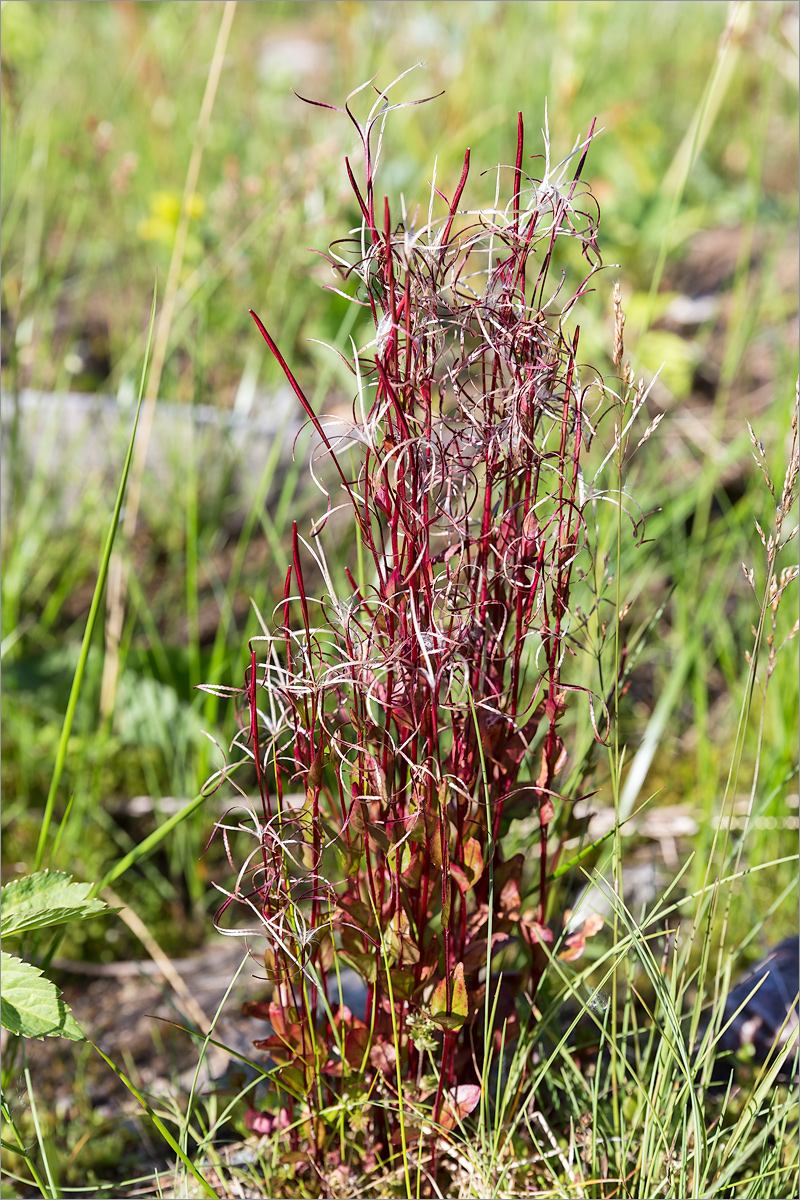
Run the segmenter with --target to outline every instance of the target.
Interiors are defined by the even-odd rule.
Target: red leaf
[[[520,894],[516,878],[509,878],[502,888],[500,896],[500,907],[502,914],[514,921],[519,918]]]
[[[282,1007],[273,1000],[269,1005],[269,1019],[276,1034],[280,1036],[285,1036],[287,1031],[287,1015],[289,1018],[288,1024],[292,1023],[292,1014],[285,1013]]]
[[[381,1041],[372,1046],[369,1053],[369,1058],[371,1065],[388,1077],[392,1077],[396,1069],[396,1051],[391,1042]]]
[[[265,1039],[254,1040],[252,1044],[256,1049],[268,1052],[277,1064],[288,1064],[294,1061],[296,1057],[295,1049],[289,1045],[280,1037],[275,1034]]]
[[[546,788],[549,778],[549,765],[547,759],[546,752],[543,751],[539,774],[537,778],[536,785],[538,789]]]
[[[290,1124],[289,1116],[286,1108],[281,1108],[278,1114],[250,1109],[245,1113],[245,1124],[247,1128],[258,1134],[270,1134],[278,1130],[285,1130]]]
[[[462,894],[466,893],[473,885],[464,870],[456,864],[451,863],[450,868],[450,872],[451,876],[457,885]]]
[[[449,1098],[454,1110],[459,1118],[467,1115],[472,1112],[479,1102],[481,1095],[481,1087],[477,1085],[460,1085],[449,1090]]]
[[[571,962],[576,960],[584,953],[586,940],[601,930],[605,922],[601,915],[596,913],[590,915],[585,921],[581,929],[570,935],[565,942],[567,948],[559,953],[558,957],[563,961]]]
[[[544,826],[547,825],[552,821],[555,814],[554,807],[552,803],[549,799],[545,799],[540,806],[539,815],[540,824]]]
[[[242,1005],[242,1012],[244,1016],[267,1021],[270,1019],[270,1002],[264,1001],[245,1001]]]
[[[603,928],[604,924],[604,918],[599,914],[595,913],[590,915],[586,920],[583,927],[583,933],[586,938],[593,936]]]
[[[350,1027],[354,1020],[352,1012],[346,1004],[341,1004],[333,1015],[334,1025],[338,1028],[343,1024]]]
[[[576,934],[568,939],[568,948],[560,952],[557,957],[562,961],[569,962],[577,960],[583,954],[585,947],[585,940],[582,934]]]
[[[271,1114],[249,1110],[245,1115],[245,1124],[247,1129],[260,1135],[270,1135],[275,1127],[275,1119]]]
[[[345,1059],[351,1067],[360,1069],[365,1056],[365,1052],[369,1042],[369,1031],[363,1024],[348,1031],[345,1038]]]
[[[481,1097],[481,1088],[477,1085],[461,1085],[450,1089],[445,1098],[445,1103],[439,1118],[440,1125],[446,1129],[453,1129],[459,1121],[474,1110]]]
[[[532,942],[547,943],[552,943],[553,939],[553,932],[547,927],[534,920],[530,925],[530,934]]]

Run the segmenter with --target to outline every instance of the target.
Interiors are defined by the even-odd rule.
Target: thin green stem
[[[46,802],[34,863],[34,872],[41,867],[54,809],[55,801],[63,770],[94,631],[108,574],[109,564],[117,533],[133,456],[136,435],[143,399],[149,363],[155,315],[157,289],[154,287],[147,342],[140,383],[136,413],[111,521],[107,536],[96,583],[57,750],[53,774]]]

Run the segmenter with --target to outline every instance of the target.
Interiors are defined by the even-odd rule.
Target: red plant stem
[[[524,125],[518,113],[510,198],[502,213],[453,234],[470,166],[470,150],[438,234],[392,228],[389,200],[384,196],[381,229],[375,222],[375,168],[369,138],[382,113],[362,127],[347,107],[363,142],[365,183],[357,184],[349,160],[344,165],[364,224],[351,245],[356,263],[337,255],[330,260],[345,280],[354,275],[376,324],[377,351],[354,362],[365,385],[360,399],[370,412],[354,438],[355,478],[347,478],[320,421],[255,312],[253,317],[330,457],[353,509],[368,568],[359,582],[344,568],[351,594],[347,608],[323,601],[312,630],[296,522],[283,600],[285,668],[270,665],[259,685],[253,647],[247,689],[252,749],[266,823],[272,808],[257,708],[258,686],[275,689],[282,723],[273,743],[277,807],[302,833],[306,869],[295,869],[263,833],[263,879],[256,873],[253,892],[270,918],[297,903],[311,929],[327,928],[332,904],[335,944],[376,957],[364,1015],[373,1027],[365,1088],[387,1037],[386,970],[366,905],[385,931],[395,925],[404,940],[393,970],[411,988],[394,991],[399,1032],[443,977],[447,1009],[452,1011],[454,965],[470,962],[488,893],[489,871],[463,894],[450,865],[465,868],[467,838],[477,837],[486,865],[493,851],[502,864],[503,810],[511,795],[532,794],[538,804],[540,856],[538,915],[544,921],[547,909],[548,853],[565,690],[562,661],[573,565],[586,530],[578,496],[583,396],[577,394],[577,341],[543,310],[548,270],[562,235],[581,238],[581,251],[594,266],[592,216],[572,208],[591,133],[568,194],[541,188],[523,213]],[[289,953],[273,949],[285,1014],[295,1026],[295,1056],[304,1072],[326,1027],[317,1019],[314,987],[298,997]],[[470,1034],[444,1031],[433,1118],[440,1119]],[[306,788],[306,816],[284,812],[283,771]],[[325,854],[331,825],[338,830],[347,870],[331,878],[332,855]],[[313,1084],[309,1104],[335,1102],[339,1084],[330,1076]],[[541,674],[525,677],[525,641],[541,638]],[[512,918],[499,894],[494,897],[493,929],[508,932]],[[327,996],[323,942],[309,952]],[[348,933],[340,912],[351,902],[362,915]],[[401,1065],[407,1079],[422,1063],[411,1047]],[[477,721],[464,711],[463,685],[472,688]],[[480,806],[480,758],[486,763],[486,810]],[[526,271],[529,261],[541,267],[527,299]],[[471,1006],[478,992],[477,973],[466,969]],[[406,937],[416,942],[415,964],[408,964]],[[322,1133],[315,1134],[317,1160],[322,1165]],[[392,1137],[393,1116],[386,1115],[386,1138]],[[402,841],[411,855],[404,875]],[[530,977],[538,983],[536,955]],[[528,746],[536,737],[536,763]]]
[[[315,429],[329,453],[344,486],[353,504],[353,509],[356,519],[359,520],[359,510],[348,481],[342,471],[332,446],[319,420],[279,350],[276,344],[255,312],[251,309],[249,311],[263,337],[282,369],[289,383],[310,419]]]
[[[466,183],[469,171],[470,161],[470,149],[466,148],[464,163],[461,176],[452,200],[450,207],[448,220],[443,231],[440,244],[443,248],[447,246],[458,205]]]
[[[453,1036],[452,1031],[446,1030],[443,1037],[442,1060],[438,1085],[433,1110],[433,1119],[434,1127],[438,1122],[440,1117],[446,1078],[450,1075],[450,1061]],[[435,1155],[435,1140],[432,1148]]]
[[[257,671],[256,652],[251,647],[250,688],[250,719],[251,723],[250,734],[257,781],[261,798],[265,824],[272,816],[268,789],[263,776],[259,745],[258,730],[258,717],[256,691],[257,687]]]
[[[360,208],[366,224],[373,234],[373,241],[377,240],[375,232],[370,220],[370,215],[352,171],[348,158],[346,156],[344,160],[349,181]]]
[[[592,119],[588,133],[583,145],[583,152],[577,166],[573,179],[573,183],[570,190],[569,198],[572,199],[583,170],[593,136],[597,118]]]
[[[292,672],[292,661],[290,631],[290,603],[291,587],[292,567],[288,566],[286,576],[284,590],[284,623],[286,656],[287,660],[286,665],[287,676],[291,676]]]
[[[520,110],[518,117],[517,146],[513,186],[513,198],[514,224],[515,232],[519,234],[519,223],[521,180],[521,172],[523,157],[523,143],[524,139],[523,120],[523,115]]]
[[[367,223],[374,240],[378,239],[374,208],[374,176],[370,142],[371,124],[367,126],[366,135],[362,138],[364,147],[366,194],[367,194]]]
[[[297,580],[307,642],[310,651],[310,626],[308,608],[299,553],[297,526],[297,522],[294,520],[292,530],[292,554],[295,573]]]

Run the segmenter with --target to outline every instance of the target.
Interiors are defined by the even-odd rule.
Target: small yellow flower
[[[137,226],[137,233],[140,239],[147,241],[158,241],[166,243],[171,243],[174,237],[175,229],[175,224],[162,218],[152,216],[140,221]]]
[[[174,191],[159,191],[152,194],[149,201],[149,216],[138,223],[137,230],[138,236],[144,241],[158,241],[169,245],[173,242],[181,210],[181,195]],[[205,214],[206,206],[204,198],[195,192],[186,198],[185,210],[190,219],[199,219]]]
[[[205,199],[199,194],[193,193],[187,197],[185,209],[191,219],[200,219],[204,214],[206,207]]]
[[[177,192],[167,191],[159,191],[150,196],[150,213],[151,217],[176,225],[180,214],[181,204],[181,197]]]

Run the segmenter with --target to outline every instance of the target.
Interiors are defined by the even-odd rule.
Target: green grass
[[[351,389],[335,358],[311,338],[346,347],[353,310],[319,286],[330,279],[317,251],[356,223],[341,160],[353,150],[346,120],[296,101],[289,89],[336,103],[375,70],[382,85],[419,58],[428,64],[404,83],[408,98],[446,91],[438,101],[396,114],[387,127],[385,187],[414,207],[434,169],[445,190],[456,180],[466,144],[478,169],[513,159],[516,110],[523,109],[530,145],[547,105],[553,146],[564,154],[595,114],[602,128],[586,168],[602,209],[600,238],[607,270],[581,310],[583,358],[607,373],[612,339],[611,283],[619,277],[628,314],[625,350],[637,372],[665,368],[652,396],[666,418],[633,460],[628,486],[648,516],[646,547],[623,541],[617,573],[625,634],[642,640],[618,722],[625,761],[597,761],[598,804],[682,804],[699,825],[668,916],[656,909],[635,926],[621,907],[584,972],[552,971],[551,1011],[570,1000],[607,1041],[586,1079],[575,1030],[554,1034],[542,1067],[531,1069],[530,1046],[516,1047],[520,1094],[506,1120],[494,1114],[452,1154],[453,1187],[466,1195],[579,1195],[568,1174],[580,1160],[585,1179],[625,1178],[624,1186],[585,1185],[583,1195],[788,1195],[797,1167],[794,1100],[757,1074],[728,1105],[692,1113],[676,1038],[650,1039],[651,1023],[669,1033],[721,969],[735,972],[795,926],[798,683],[790,649],[778,657],[763,706],[757,686],[748,710],[748,662],[759,610],[740,565],[753,566],[760,593],[766,567],[754,520],[768,529],[774,507],[755,464],[745,422],[750,419],[780,482],[796,374],[797,87],[791,37],[797,10],[784,4],[663,3],[239,4],[209,124],[177,285],[159,395],[170,402],[231,408],[241,385],[273,389],[279,380],[246,311],[262,314],[318,409]],[[167,952],[178,956],[207,938],[221,859],[201,856],[214,820],[208,801],[166,827],[163,797],[194,798],[217,761],[205,728],[225,747],[234,732],[232,705],[193,690],[199,681],[239,686],[257,616],[281,599],[291,519],[308,529],[315,511],[301,443],[293,465],[277,439],[253,482],[242,485],[233,448],[180,445],[165,489],[145,475],[136,532],[117,538],[127,576],[115,710],[102,713],[105,630],[94,631],[71,731],[63,725],[122,462],[120,447],[87,473],[80,445],[54,478],[46,436],[35,463],[20,456],[14,395],[21,389],[97,388],[131,400],[142,368],[153,279],[167,281],[182,194],[223,10],[219,4],[82,5],[20,2],[2,5],[2,248],[4,496],[2,553],[3,879],[33,868],[63,734],[63,774],[53,794],[58,866],[96,883],[123,867],[113,884]],[[90,1120],[65,1134],[41,1103],[36,1110],[49,1165],[74,1187],[110,1176],[113,1160],[92,1138],[69,1160]],[[234,1101],[200,1098],[168,1117],[204,1174],[221,1138],[244,1134]],[[107,918],[70,929],[58,953],[97,962],[143,954],[127,927],[110,943]],[[101,380],[68,369],[83,327],[105,321],[112,373]],[[275,1145],[251,1168],[261,1195],[293,1194],[294,1176]],[[674,295],[697,293],[719,300],[695,327],[676,324],[667,314]],[[644,938],[681,919],[685,939],[660,975]],[[290,71],[286,38],[307,38],[316,56],[313,74]],[[642,836],[623,831],[605,871],[642,848]],[[153,815],[130,819],[124,806],[136,795],[153,797]],[[367,1195],[402,1194],[377,1165]],[[617,1004],[602,1012],[587,1000],[601,980]],[[599,513],[615,572],[615,517]],[[709,882],[708,867],[731,884],[690,902]],[[791,629],[788,599],[779,611],[779,642]],[[642,779],[626,786],[628,765],[638,750]],[[576,736],[582,737],[588,714],[576,706]],[[337,572],[351,551],[344,533]],[[737,27],[719,50],[727,20]],[[3,1151],[4,1172],[20,1169]]]

